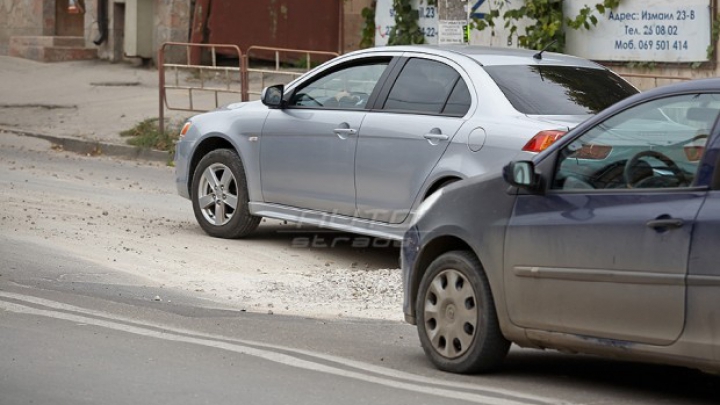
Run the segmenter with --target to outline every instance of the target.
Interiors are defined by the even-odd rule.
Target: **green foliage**
[[[174,153],[175,143],[178,139],[181,125],[176,123],[167,122],[165,126],[163,135],[159,132],[158,118],[149,118],[137,124],[133,128],[120,132],[121,137],[127,137],[127,143],[131,145],[143,148],[147,148]]]
[[[524,35],[518,35],[518,41],[520,46],[531,49],[541,50],[548,46],[550,51],[559,51],[564,48],[563,15],[562,0],[526,0],[524,5],[517,9],[511,9],[506,11],[503,16],[505,20],[505,27],[510,29],[510,36],[516,35],[518,27],[512,22],[527,18],[535,22],[534,24],[528,25]]]
[[[715,53],[717,43],[720,38],[720,16],[716,16],[712,21],[711,38],[710,43],[706,50],[706,56],[708,60],[713,61],[716,56]],[[693,69],[697,69],[703,66],[704,62],[694,62],[689,65]]]
[[[642,62],[638,61],[640,62],[628,62],[626,65],[627,67],[637,69],[645,69],[652,70],[656,68],[657,67],[657,63],[652,61],[648,62]]]
[[[418,10],[412,7],[412,0],[393,0],[393,8],[395,11],[395,25],[388,38],[388,45],[420,44],[425,43],[425,39],[419,25],[419,17]],[[376,24],[375,26],[376,1],[373,1],[370,6],[362,9],[362,16],[364,19],[364,27],[360,44],[360,48],[366,48],[374,46]],[[437,6],[437,0],[420,0],[420,2],[427,1],[427,5]]]
[[[538,50],[546,48],[551,51],[563,51],[565,43],[565,28],[589,30],[598,24],[598,14],[604,14],[607,9],[616,9],[622,0],[600,0],[592,6],[586,6],[575,16],[565,16],[563,12],[563,0],[525,0],[519,9],[507,9],[508,0],[492,0],[490,4],[490,12],[482,19],[476,19],[473,24],[475,29],[482,30],[489,28],[494,29],[499,18],[504,19],[504,27],[510,29],[510,39],[516,35],[521,47]],[[391,31],[388,43],[392,45],[425,43],[424,38],[420,30],[418,11],[412,7],[411,0],[392,0],[395,11],[395,29]],[[365,24],[362,35],[361,48],[369,47],[374,45],[376,1],[362,11]],[[519,32],[518,23],[527,19],[532,22],[523,33]],[[426,0],[428,5],[437,5],[437,0]]]
[[[418,23],[419,19],[418,10],[413,8],[410,0],[393,0],[393,7],[395,11],[395,26],[391,31],[388,40],[388,45],[396,45],[421,44],[425,43],[425,38],[421,31]]]
[[[304,71],[308,71],[320,65],[322,62],[315,60],[311,59],[308,61],[307,57],[301,57],[289,63],[281,63],[282,66],[287,68]]]
[[[505,21],[504,27],[510,29],[510,36],[508,42],[517,35],[518,44],[525,48],[539,50],[546,48],[551,51],[563,51],[565,43],[565,26],[574,29],[590,29],[598,24],[597,14],[604,14],[607,9],[614,9],[619,5],[621,0],[603,0],[592,6],[586,6],[582,8],[577,16],[568,17],[563,14],[563,0],[525,0],[522,6],[516,9],[507,9],[501,14],[501,10],[506,8],[509,3],[505,0],[495,0],[494,4],[490,3],[491,9],[483,19],[475,20],[474,25],[476,29],[481,30],[488,28],[494,29],[496,19],[501,18]],[[530,21],[523,34],[518,31],[518,22],[526,19]]]
[[[713,20],[711,36],[711,40],[709,45],[706,50],[707,58],[711,61],[715,56],[715,48],[717,43],[720,38],[720,17],[716,16],[717,17]]]
[[[361,14],[364,20],[364,27],[363,27],[361,40],[358,46],[362,49],[369,48],[374,46],[375,35],[375,31],[376,25],[375,26],[376,5],[376,1],[373,1],[369,7],[365,7],[362,11]]]

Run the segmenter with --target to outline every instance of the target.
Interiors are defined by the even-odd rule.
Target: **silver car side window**
[[[552,188],[563,190],[590,190],[688,187],[692,185],[710,133],[720,112],[720,94],[689,94],[658,99],[631,107],[597,125],[568,145],[561,151]]]
[[[399,75],[392,88],[382,109],[392,111],[421,113],[430,114],[440,114],[444,109],[450,95],[459,79],[462,81],[459,74],[451,67],[443,63],[432,60],[413,58],[408,61]],[[458,97],[462,99],[462,86],[467,87],[463,80]]]
[[[354,65],[337,70],[325,75],[307,84],[296,90],[291,99],[289,105],[299,107],[338,109],[365,109],[368,101],[381,76],[387,67],[389,61],[374,61],[376,62],[359,65]]]
[[[471,95],[466,83],[460,76],[458,79],[442,111],[443,115],[462,117],[467,113],[471,105]]]

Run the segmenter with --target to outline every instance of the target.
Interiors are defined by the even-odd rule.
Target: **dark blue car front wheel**
[[[442,370],[457,373],[477,373],[490,371],[498,367],[504,359],[509,349],[510,343],[501,333],[489,284],[481,264],[473,253],[465,251],[452,251],[439,256],[428,266],[420,285],[416,305],[418,332],[423,349],[435,366]]]

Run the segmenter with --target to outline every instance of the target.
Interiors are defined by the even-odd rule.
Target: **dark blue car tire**
[[[245,173],[240,157],[235,151],[228,149],[219,149],[210,152],[203,157],[195,170],[191,187],[191,197],[195,216],[202,229],[211,236],[220,238],[233,239],[245,237],[256,229],[260,222],[261,218],[250,214],[248,206],[249,201]]]
[[[509,349],[510,343],[501,333],[491,290],[482,266],[474,254],[467,251],[451,251],[436,258],[428,267],[420,283],[416,304],[418,334],[423,348],[428,357],[437,368],[449,372],[466,374],[488,372],[498,367],[503,361]]]

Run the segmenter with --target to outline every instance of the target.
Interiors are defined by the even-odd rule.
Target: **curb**
[[[100,155],[118,157],[129,159],[139,159],[164,163],[168,163],[172,158],[169,152],[137,147],[128,145],[114,144],[96,141],[49,135],[36,132],[17,129],[0,126],[0,132],[6,132],[18,135],[32,137],[42,139],[59,146],[66,151],[88,155]]]

